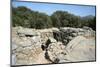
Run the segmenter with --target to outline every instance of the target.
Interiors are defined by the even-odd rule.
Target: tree
[[[40,13],[36,11],[33,11],[25,7],[21,6],[21,7],[14,8],[13,6],[12,11],[12,17],[13,21],[12,19],[13,25],[14,26],[21,26],[29,28],[41,28],[39,29],[43,28],[47,28],[52,27],[52,23],[51,18],[47,15],[43,13]],[[41,24],[41,25],[40,26],[40,24]],[[39,25],[39,26],[38,27],[38,25]]]
[[[12,24],[15,28],[15,26],[20,26],[30,28],[42,29],[47,28],[56,27],[60,28],[61,27],[81,27],[86,26],[90,27],[94,30],[96,30],[96,17],[90,15],[88,16],[83,17],[77,16],[66,11],[58,11],[54,12],[51,16],[46,15],[45,13],[41,13],[36,11],[34,11],[26,7],[22,6],[16,8],[14,7],[12,7]]]

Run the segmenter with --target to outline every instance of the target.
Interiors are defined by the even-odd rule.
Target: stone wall
[[[42,29],[32,29],[20,27],[13,27],[12,30],[12,65],[23,65],[38,64],[55,63],[69,62],[82,61],[88,61],[95,60],[95,31],[94,31],[90,28],[89,27],[79,28],[64,27],[59,29],[58,28]],[[74,47],[75,46],[77,47]],[[81,54],[82,53],[84,54]],[[89,57],[90,56],[92,57]]]

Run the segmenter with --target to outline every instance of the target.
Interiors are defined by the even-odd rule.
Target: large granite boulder
[[[82,61],[95,61],[95,57],[96,59],[95,54],[95,39],[94,38],[88,39],[84,38],[86,37],[80,36],[75,37],[74,39],[70,41],[66,47],[66,49],[68,53],[68,55],[66,55],[66,57],[69,61],[70,59],[70,62],[76,62],[79,61],[77,62]]]

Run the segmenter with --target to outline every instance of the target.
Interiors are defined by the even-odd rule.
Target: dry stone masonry
[[[61,28],[57,29],[59,28],[40,29],[35,29],[19,27],[13,27],[12,30],[12,52],[11,50],[12,56],[12,65],[25,65],[36,64],[40,64],[57,63],[69,62],[86,61],[95,61],[95,31],[88,27],[78,28],[65,27]]]

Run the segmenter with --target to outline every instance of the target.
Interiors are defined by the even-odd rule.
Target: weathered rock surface
[[[75,37],[73,40],[70,41],[66,47],[67,52],[68,50],[68,55],[65,57],[68,59],[72,62],[81,61],[91,61],[95,60],[95,39],[94,38],[88,39],[84,38],[86,37],[80,36]]]
[[[50,44],[48,49],[47,50],[49,57],[53,63],[59,63],[60,60],[64,59],[64,56],[67,55],[67,51],[63,49],[65,49],[65,46],[60,42],[55,42],[57,43],[52,43]]]
[[[91,28],[87,27],[81,28],[76,28],[66,27],[58,29],[59,28],[43,29],[39,30],[38,28],[38,30],[34,29],[30,29],[21,27],[16,27],[12,28],[12,65],[23,65],[38,64],[55,63],[69,62],[86,61],[94,61],[95,59],[95,30],[94,32]]]

